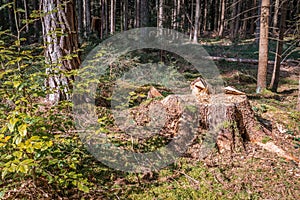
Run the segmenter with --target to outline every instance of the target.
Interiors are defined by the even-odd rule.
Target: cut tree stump
[[[191,130],[196,131],[196,133],[190,142],[183,144],[188,146],[187,154],[194,158],[199,159],[206,157],[210,150],[216,147],[220,153],[228,152],[232,153],[236,151],[245,151],[248,142],[253,142],[263,148],[289,160],[293,160],[299,163],[299,159],[290,156],[272,142],[262,143],[263,139],[267,137],[271,138],[272,132],[266,128],[257,120],[246,95],[216,94],[218,95],[210,95],[210,99],[200,100],[202,99],[195,100],[195,97],[191,95],[170,95],[162,100],[154,100],[149,103],[141,105],[132,109],[131,114],[137,124],[151,124],[151,120],[146,113],[149,112],[149,108],[158,106],[162,110],[166,111],[164,124],[161,128],[159,135],[163,137],[167,137],[169,141],[179,136],[186,138]],[[183,120],[192,120],[191,116],[182,117],[186,105],[192,105],[196,108],[198,124],[198,129],[180,128],[188,123]]]

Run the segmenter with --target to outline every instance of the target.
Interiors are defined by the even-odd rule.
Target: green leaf
[[[29,169],[28,165],[21,165],[20,163],[19,168],[18,170],[23,173],[27,173]]]
[[[9,128],[10,132],[13,132],[14,130],[15,124],[20,120],[17,118],[13,118],[15,117],[11,118],[9,121],[9,124],[6,126]]]
[[[83,183],[79,182],[78,185],[78,189],[84,192],[84,193],[88,193],[89,192],[89,188],[85,185]]]
[[[15,151],[14,153],[13,151],[13,156],[14,156],[19,159],[22,157],[23,153],[20,151]]]
[[[19,126],[18,129],[19,132],[22,137],[25,137],[27,134],[27,124],[23,124]]]
[[[32,159],[27,159],[23,161],[19,164],[26,165],[27,165],[35,161]]]
[[[4,179],[8,172],[7,168],[3,168],[5,169],[3,170],[1,175],[2,177],[2,179]]]

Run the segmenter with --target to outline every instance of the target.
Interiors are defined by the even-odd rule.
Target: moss
[[[268,136],[265,136],[262,140],[261,142],[264,144],[265,144],[273,139]]]

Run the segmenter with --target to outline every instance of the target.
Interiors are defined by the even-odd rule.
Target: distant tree
[[[164,7],[164,0],[159,0],[158,11],[157,21],[157,25],[159,28],[163,28],[164,12],[163,5]]]
[[[259,62],[258,66],[257,85],[257,93],[259,93],[264,89],[267,87],[267,75],[268,55],[268,41],[269,21],[270,1],[271,0],[262,0],[261,5],[260,26],[259,48]]]
[[[225,0],[221,0],[221,11],[220,24],[219,31],[218,35],[221,37],[223,36],[224,28],[225,12],[225,2],[226,4]]]
[[[85,0],[83,1],[84,15],[83,22],[85,30],[84,33],[85,37],[86,37],[90,34],[91,30],[91,1],[89,0]]]
[[[149,1],[147,0],[140,0],[140,25],[141,27],[145,27],[148,26],[149,22]]]
[[[76,18],[73,0],[42,0],[41,5],[41,9],[45,15],[42,20],[43,32],[43,36],[45,47],[45,56],[48,67],[46,71],[49,77],[46,81],[46,85],[51,91],[47,98],[50,103],[57,103],[58,101],[70,99],[70,91],[73,78],[72,76],[67,76],[63,73],[69,71],[79,68],[80,60],[77,53],[78,47],[78,40]]]
[[[194,30],[193,38],[193,42],[196,43],[198,42],[198,36],[199,26],[200,10],[200,0],[196,0],[196,6],[195,15]]]
[[[110,34],[112,34],[113,35],[115,31],[115,21],[116,15],[115,17],[116,13],[116,0],[111,0],[110,15]]]
[[[298,99],[297,106],[297,110],[300,111],[300,74],[299,76],[299,80],[298,93]]]
[[[282,53],[283,49],[285,25],[287,9],[287,0],[285,0],[282,4],[281,9],[280,7],[281,15],[279,25],[279,35],[277,40],[277,44],[276,51],[274,67],[270,87],[273,92],[277,92],[278,85],[279,81],[280,73],[280,66],[282,58]],[[276,23],[277,25],[277,20]],[[276,28],[275,26],[274,28]],[[278,12],[277,13],[278,15]]]

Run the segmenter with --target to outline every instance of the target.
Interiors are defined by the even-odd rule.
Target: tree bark
[[[252,16],[250,20],[250,35],[253,35],[255,31],[255,17],[254,17],[256,14],[255,10],[256,4],[256,0],[251,0],[252,2],[252,8],[251,6],[252,10],[251,15]]]
[[[300,74],[299,77],[299,82],[298,93],[298,97],[297,106],[296,108],[299,112],[300,110]]]
[[[268,54],[268,40],[269,22],[269,18],[270,0],[262,0],[261,10],[260,23],[260,31],[259,52],[259,62],[258,67],[257,84],[257,88],[256,92],[259,93],[264,89],[266,88],[267,84],[267,74]]]
[[[116,8],[115,10],[116,6],[116,0],[111,0],[110,15],[110,34],[113,35],[115,31],[115,14]]]
[[[123,23],[124,31],[128,30],[128,0],[124,0],[123,4],[123,8],[124,16]]]
[[[260,38],[260,27],[261,15],[262,1],[264,0],[257,0],[258,2],[257,6],[258,8],[257,13],[258,19],[256,20],[256,24],[255,37],[255,41],[258,45],[259,44]]]
[[[208,0],[205,0],[204,2],[204,6],[203,21],[203,32],[206,32],[207,30],[207,22],[208,16],[207,18],[208,12]]]
[[[77,51],[78,49],[78,40],[76,19],[74,5],[72,0],[42,0],[41,9],[45,15],[42,20],[43,32],[43,36],[45,47],[45,54],[46,62],[49,66],[46,70],[48,77],[45,82],[47,87],[50,89],[50,94],[47,95],[47,99],[50,103],[55,104],[62,100],[69,100],[71,95],[70,94],[74,77],[65,75],[64,73],[79,68],[80,62]],[[66,60],[65,56],[72,56]],[[58,34],[58,30],[62,32]],[[57,12],[54,10],[57,9]]]
[[[272,77],[271,83],[270,85],[271,91],[276,92],[277,92],[280,74],[280,69],[282,53],[283,50],[284,36],[285,23],[287,10],[287,1],[284,1],[280,9],[281,11],[280,23],[279,28],[279,34],[277,42],[276,52],[275,61]]]
[[[234,0],[232,6],[231,4],[232,9],[232,13],[231,17],[232,17],[230,25],[231,32],[230,30],[230,36],[231,40],[234,40],[236,37],[235,31],[237,18],[237,8],[238,0]]]
[[[148,0],[140,0],[140,27],[147,27],[149,24],[149,4]]]
[[[90,0],[85,0],[83,1],[84,15],[84,20],[83,20],[85,31],[84,33],[85,37],[88,37],[89,33],[90,35],[91,29],[91,4]]]
[[[279,3],[280,4],[279,0],[275,0],[274,11],[273,26],[273,34],[276,34],[277,32],[278,20],[278,16],[280,7]]]
[[[78,18],[77,16],[78,28],[78,33],[79,35],[83,33],[84,30],[83,25],[83,20],[82,20],[84,15],[83,14],[83,1],[81,0],[77,0],[76,3],[77,10],[77,14]]]
[[[223,37],[224,28],[225,12],[225,0],[221,0],[221,13],[220,26],[218,35],[221,37]]]
[[[157,25],[159,28],[163,28],[164,14],[164,10],[163,8],[164,4],[164,0],[159,0],[158,12]]]
[[[198,43],[198,36],[199,26],[200,10],[200,0],[196,0],[196,4],[195,17],[194,29],[193,40],[194,43]]]
[[[14,22],[15,21],[14,18],[14,11],[12,7],[10,8],[8,8],[8,15],[9,25],[10,31],[14,34],[16,34],[16,26]],[[10,4],[10,0],[6,0],[7,5],[9,2]]]
[[[142,0],[135,0],[135,28],[139,28],[140,26],[140,1]]]

